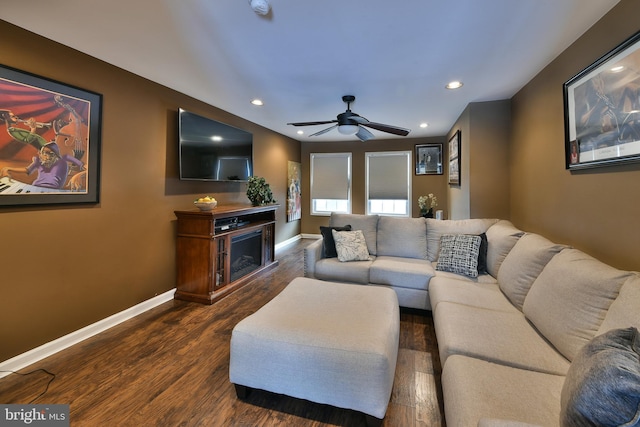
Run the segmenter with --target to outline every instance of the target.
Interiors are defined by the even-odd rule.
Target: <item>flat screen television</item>
[[[184,110],[179,109],[179,171],[181,180],[222,181],[247,181],[253,173],[252,151],[253,141],[252,134],[248,132]]]

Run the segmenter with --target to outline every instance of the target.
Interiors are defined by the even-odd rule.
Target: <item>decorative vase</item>
[[[430,208],[427,210],[424,209],[420,211],[420,216],[426,218],[433,218],[434,216],[433,212],[433,208]]]

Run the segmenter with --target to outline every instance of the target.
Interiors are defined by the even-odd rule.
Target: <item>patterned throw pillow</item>
[[[340,231],[332,230],[333,237],[335,242],[338,260],[342,262],[353,261],[371,260],[367,247],[363,232],[361,230],[347,231]]]
[[[440,251],[436,267],[436,270],[462,274],[471,277],[478,277],[478,259],[482,238],[478,235],[467,235],[461,234],[457,235],[447,234],[441,236],[440,245]]]

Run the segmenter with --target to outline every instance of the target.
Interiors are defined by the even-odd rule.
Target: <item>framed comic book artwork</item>
[[[101,116],[102,95],[5,66],[0,65],[0,208],[8,206],[89,203],[99,203]]]
[[[606,166],[622,163],[640,161],[640,32],[638,32],[565,83],[563,87],[565,131],[565,157],[566,169],[579,169]]]

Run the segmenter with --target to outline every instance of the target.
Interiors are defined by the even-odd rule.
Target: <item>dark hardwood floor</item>
[[[254,389],[245,402],[236,398],[234,387],[228,380],[229,347],[231,332],[236,323],[257,310],[283,289],[291,279],[303,274],[303,248],[312,241],[302,240],[278,252],[279,267],[263,274],[246,286],[211,306],[179,301],[168,302],[24,369],[22,373],[42,368],[56,375],[47,392],[32,403],[70,404],[71,426],[364,426],[366,421],[363,414],[262,391]],[[402,309],[400,344],[394,387],[383,426],[444,426],[440,379],[441,371],[432,319],[430,312]],[[12,374],[0,380],[0,403],[28,403],[44,390],[50,377],[43,371],[26,376]]]

